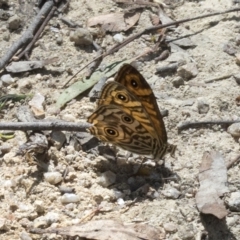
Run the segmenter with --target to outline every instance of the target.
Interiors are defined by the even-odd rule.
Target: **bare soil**
[[[168,154],[165,159],[165,171],[160,167],[151,170],[150,175],[134,176],[134,169],[138,166],[135,158],[127,157],[120,160],[115,158],[109,159],[94,152],[77,151],[73,146],[66,144],[60,149],[52,145],[48,152],[49,170],[63,174],[67,171],[65,179],[57,185],[51,184],[45,180],[43,170],[24,156],[16,154],[20,145],[28,140],[22,131],[16,131],[14,138],[6,141],[0,140],[0,145],[8,149],[0,155],[0,239],[6,240],[23,239],[65,239],[57,234],[38,235],[29,233],[28,229],[38,227],[42,228],[71,226],[91,217],[91,213],[99,209],[91,219],[118,219],[125,223],[143,222],[161,229],[166,233],[164,239],[213,239],[240,239],[240,213],[229,211],[229,215],[223,220],[218,220],[214,217],[201,215],[196,206],[195,195],[199,187],[198,176],[199,168],[204,151],[219,151],[227,162],[239,154],[239,142],[220,126],[186,130],[179,133],[176,127],[181,123],[187,121],[230,120],[239,118],[239,107],[235,100],[239,95],[239,86],[233,76],[209,83],[204,82],[214,78],[239,73],[239,66],[236,62],[236,54],[240,52],[239,43],[240,36],[239,13],[234,12],[181,24],[166,34],[171,39],[188,36],[194,46],[172,50],[172,54],[182,52],[185,58],[196,65],[198,72],[197,76],[188,81],[184,79],[184,84],[177,88],[172,84],[178,73],[172,73],[162,76],[156,73],[156,68],[169,64],[169,59],[157,62],[149,55],[137,60],[138,69],[151,85],[161,110],[168,109],[169,115],[163,119],[167,129],[169,142],[178,146],[174,159]],[[45,98],[45,119],[54,118],[76,122],[84,122],[95,109],[95,103],[91,103],[86,93],[79,98],[68,103],[65,108],[56,113],[55,103],[62,91],[61,86],[76,72],[97,56],[93,46],[79,47],[70,41],[69,35],[73,30],[63,23],[57,15],[50,22],[31,53],[31,60],[40,60],[57,57],[58,61],[42,69],[31,72],[11,75],[15,82],[1,88],[2,94],[30,94],[41,93]],[[234,6],[231,0],[173,1],[172,8],[165,8],[166,13],[174,20],[189,18],[217,11],[223,11]],[[80,1],[72,0],[63,16],[85,28],[87,20],[91,17],[112,12],[119,12],[123,9],[112,0],[100,1]],[[0,52],[2,57],[8,48],[18,39],[30,23],[34,13],[21,11],[18,1],[14,0],[9,3],[11,14],[21,16],[24,23],[21,29],[9,32],[7,22],[0,19]],[[144,49],[155,46],[151,36],[145,35],[130,43],[119,51],[102,59],[102,66],[107,66],[114,62],[135,57],[142,53]],[[144,8],[139,21],[130,31],[120,33],[125,37],[130,36],[152,25],[149,15],[156,13],[156,8]],[[0,116],[2,122],[17,122],[16,114],[20,105],[28,105],[28,101],[7,104],[5,108],[1,109]],[[59,186],[67,186],[75,189],[75,194],[80,198],[77,203],[62,204]],[[228,169],[228,181],[230,193],[239,191],[239,164]],[[116,33],[107,33],[103,36],[94,36],[99,45],[108,49],[115,44],[113,37]],[[112,185],[106,187],[101,181],[101,175],[109,170],[117,177]],[[224,51],[224,45],[230,42],[235,44],[236,52],[233,56]],[[199,111],[202,102],[210,108],[204,114]],[[178,190],[179,196],[172,194],[167,197],[164,191]],[[60,36],[63,43],[56,44]],[[27,233],[29,238],[23,238],[23,233]],[[85,71],[79,73],[78,78],[84,75]],[[9,39],[4,38],[5,34],[9,34]],[[49,219],[43,218],[50,214]]]

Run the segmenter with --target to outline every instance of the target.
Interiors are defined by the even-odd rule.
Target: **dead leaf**
[[[219,152],[211,151],[213,152],[205,152],[203,155],[202,162],[199,170],[199,174],[198,179],[199,177],[200,186],[199,190],[196,195],[196,200],[197,206],[200,212],[206,214],[211,214],[215,216],[220,219],[224,218],[228,213],[225,207],[223,201],[219,198],[225,193],[229,192],[227,185],[227,170],[224,159]]]
[[[25,61],[13,62],[5,68],[9,72],[16,73],[30,71],[37,69],[40,69],[44,67],[45,65],[54,63],[54,62],[58,61],[58,58],[54,57],[55,58],[51,58],[40,61]]]
[[[159,7],[158,15],[162,25],[163,25],[174,22],[166,13],[162,7]],[[176,26],[174,25],[169,28],[175,28]]]
[[[95,240],[117,240],[121,239],[128,240],[158,240],[165,239],[164,233],[158,229],[152,226],[145,224],[130,224],[132,225],[123,224],[117,221],[113,220],[95,220],[81,225],[77,225],[69,227],[50,229],[30,229],[31,233],[41,234],[50,233],[54,233],[70,237],[75,237],[77,236],[81,238]]]
[[[132,13],[114,13],[103,15],[93,17],[88,20],[87,26],[90,27],[98,26],[100,25],[104,31],[115,32],[126,31],[136,24],[139,19],[140,15],[140,12],[136,12]]]
[[[155,26],[159,24],[160,20],[158,16],[156,15],[150,14],[150,18],[153,26]]]

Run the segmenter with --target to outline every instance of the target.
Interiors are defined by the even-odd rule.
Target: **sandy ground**
[[[0,239],[6,240],[23,239],[64,239],[54,234],[37,235],[29,233],[28,228],[64,227],[79,223],[87,216],[87,221],[96,209],[100,209],[92,219],[118,219],[124,223],[143,222],[161,229],[164,233],[164,239],[213,239],[240,239],[240,221],[239,212],[230,211],[224,220],[218,221],[210,216],[201,216],[196,206],[195,195],[199,187],[198,176],[199,168],[204,152],[213,150],[221,153],[226,162],[239,155],[239,142],[228,133],[225,128],[216,125],[210,128],[190,129],[179,133],[176,126],[186,121],[230,120],[239,118],[239,108],[235,100],[239,95],[239,86],[233,76],[209,83],[204,82],[214,78],[238,73],[239,69],[235,55],[240,52],[239,45],[240,34],[239,13],[235,12],[189,22],[180,25],[167,33],[167,39],[176,39],[187,35],[192,47],[171,48],[170,58],[156,62],[152,56],[138,59],[137,64],[139,70],[151,85],[161,110],[168,109],[169,115],[164,118],[170,143],[177,145],[176,158],[166,155],[165,165],[169,170],[168,174],[160,168],[153,169],[149,176],[132,176],[137,159],[124,157],[119,160],[114,157],[108,159],[93,150],[86,152],[76,150],[69,142],[59,149],[55,146],[49,147],[48,154],[49,168],[45,171],[38,167],[36,163],[21,155],[16,155],[19,146],[27,141],[25,134],[19,131],[15,131],[15,137],[7,141],[0,140],[1,149],[5,149],[0,156]],[[1,87],[1,95],[14,94],[39,93],[45,97],[45,119],[54,118],[76,122],[84,122],[95,108],[95,103],[90,102],[87,94],[83,94],[79,99],[73,100],[56,114],[55,103],[62,91],[61,87],[71,76],[95,57],[97,53],[92,46],[82,47],[75,46],[68,36],[75,30],[68,27],[56,16],[51,20],[31,54],[31,60],[40,60],[55,57],[59,60],[42,69],[20,74],[12,74],[13,83]],[[234,6],[231,0],[174,1],[176,5],[171,8],[165,8],[167,14],[174,20],[189,18],[217,11],[224,11]],[[62,15],[85,28],[87,20],[91,17],[106,13],[123,11],[121,7],[112,1],[80,1],[72,0],[68,9]],[[21,16],[22,27],[14,31],[9,31],[6,20],[0,20],[0,52],[2,57],[7,48],[21,36],[34,13],[30,11],[21,11],[18,1],[13,0],[8,10],[11,14]],[[198,71],[197,76],[183,82],[180,87],[173,86],[179,73],[172,73],[162,76],[156,73],[156,68],[167,65],[179,53],[188,62],[194,64]],[[104,58],[101,66],[107,66],[116,61],[133,58],[142,53],[143,49],[153,47],[152,37],[144,35],[129,44],[117,52]],[[149,14],[156,14],[156,8],[145,8],[142,12],[139,21],[131,30],[121,33],[124,38],[132,35],[152,25]],[[1,122],[17,121],[16,114],[20,105],[28,105],[28,100],[20,103],[9,103],[0,112]],[[222,199],[224,200],[233,193],[239,192],[239,164],[228,169],[228,179],[229,193]],[[95,36],[95,39],[103,49],[108,49],[115,44],[113,37],[116,33],[107,33],[103,36]],[[64,203],[62,194],[59,190],[60,186],[74,188],[77,202]],[[56,184],[46,179],[46,171],[60,173],[60,179],[67,172],[66,177]],[[236,54],[228,55],[223,49],[229,42],[235,47]],[[103,179],[105,173],[112,181],[109,186]],[[84,76],[83,71],[77,77]],[[113,150],[108,148],[111,156]],[[70,134],[66,133],[68,140]]]

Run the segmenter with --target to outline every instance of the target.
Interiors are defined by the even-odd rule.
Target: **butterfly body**
[[[93,126],[89,128],[90,133],[94,135],[104,142],[108,142],[134,153],[142,155],[152,155],[154,159],[161,159],[168,150],[174,150],[175,146],[171,145],[167,143],[167,135],[163,120],[154,95],[149,85],[140,73],[135,68],[128,64],[124,64],[120,69],[115,79],[115,81],[107,83],[103,88],[100,98],[97,105],[97,110],[88,118],[88,122],[93,124]]]

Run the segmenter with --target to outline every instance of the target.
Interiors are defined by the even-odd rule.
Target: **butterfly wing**
[[[100,98],[98,102],[98,106],[109,105],[115,105],[120,108],[125,112],[130,115],[144,126],[144,128],[148,130],[149,134],[153,136],[157,135],[156,134],[156,130],[153,127],[151,122],[149,119],[148,114],[145,110],[144,106],[143,105],[139,99],[137,99],[135,95],[131,94],[126,87],[117,82],[113,81],[106,84],[103,89]]]
[[[159,135],[158,136],[160,146],[167,144],[167,135],[165,127],[163,120],[163,118],[160,112],[157,104],[156,99],[151,88],[145,79],[139,72],[138,70],[137,70],[129,64],[124,64],[120,69],[117,74],[114,80],[122,85],[133,95],[141,102],[145,110],[149,116],[152,126],[155,130],[155,134]]]
[[[90,133],[94,135],[101,140],[105,142],[109,142],[124,149],[134,153],[145,155],[152,155],[152,149],[157,149],[158,139],[154,138],[142,124],[131,115],[124,111],[123,108],[118,106],[114,104],[115,105],[105,105],[99,106],[97,110],[88,118],[88,122],[93,124],[93,126],[89,128]]]

